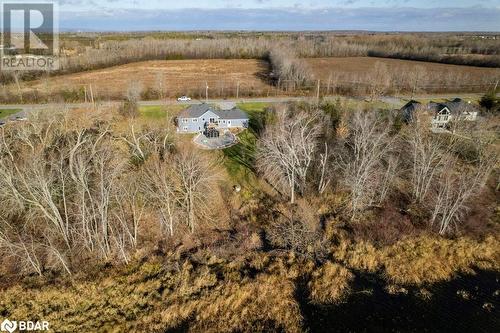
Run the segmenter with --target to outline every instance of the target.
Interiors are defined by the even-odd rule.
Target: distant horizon
[[[76,29],[70,28],[72,29],[60,29],[60,33],[73,33],[77,32],[86,33],[257,33],[261,32],[266,33],[369,33],[396,34],[409,34],[413,33],[418,34],[438,34],[445,33],[456,34],[460,33],[469,34],[475,34],[480,33],[494,35],[499,35],[500,31],[462,30],[423,31],[403,30],[385,30],[387,31],[379,30],[348,29],[318,30],[267,30],[223,29],[212,29],[206,30],[202,29],[182,30],[96,30]]]
[[[374,8],[331,8],[301,10],[286,8],[246,9],[236,8],[209,9],[193,8],[164,10],[140,9],[111,9],[100,11],[60,11],[60,31],[75,31],[79,30],[95,32],[102,31],[116,32],[149,31],[349,31],[396,32],[500,32],[500,9],[480,7],[460,8],[412,8],[406,7]]]

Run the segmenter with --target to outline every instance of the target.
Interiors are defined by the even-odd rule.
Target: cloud
[[[146,30],[360,30],[383,31],[500,31],[500,9],[475,7],[469,8],[447,8],[421,9],[394,7],[392,8],[326,8],[319,10],[275,9],[249,9],[231,8],[221,9],[149,10],[129,10],[107,11],[105,16],[101,11],[84,12],[79,14],[61,12],[61,29],[104,30],[123,31]]]

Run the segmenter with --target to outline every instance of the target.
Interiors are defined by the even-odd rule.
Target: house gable
[[[443,107],[439,112],[438,110],[438,115],[450,115],[451,113],[449,109],[447,108],[449,107],[444,106],[446,107]]]
[[[204,121],[209,121],[209,119],[219,119],[219,115],[215,113],[215,112],[211,110],[207,110],[207,111],[198,117],[199,120],[203,122]]]

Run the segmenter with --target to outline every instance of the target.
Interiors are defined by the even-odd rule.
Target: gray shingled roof
[[[222,119],[247,119],[249,118],[247,114],[239,108],[236,107],[230,110],[221,111],[219,110],[214,112]]]
[[[403,106],[400,110],[402,114],[404,121],[409,122],[413,121],[413,115],[417,108],[421,106],[420,102],[414,100],[410,100],[408,103]]]
[[[456,98],[453,100],[442,103],[430,102],[429,105],[429,109],[434,112],[437,113],[444,109],[446,107],[449,109],[452,114],[465,112],[466,111],[471,112],[478,111],[475,105],[469,103],[459,98]]]
[[[210,105],[204,103],[200,104],[193,105],[186,109],[182,111],[179,115],[180,118],[198,118],[209,110],[214,111]]]
[[[198,118],[208,111],[212,111],[222,119],[249,119],[248,115],[243,111],[236,107],[230,110],[217,110],[207,104],[204,103],[202,104],[193,105],[188,108],[182,111],[179,115],[180,118]]]

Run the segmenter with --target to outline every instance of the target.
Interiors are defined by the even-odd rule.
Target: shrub
[[[499,240],[491,236],[482,242],[478,242],[468,238],[461,238],[454,240],[425,236],[414,239],[405,240],[383,250],[383,260],[385,268],[385,273],[388,279],[399,284],[412,284],[421,285],[425,283],[430,283],[449,280],[457,273],[461,272],[466,273],[471,272],[472,266],[478,266],[485,269],[498,269],[500,265]]]
[[[500,109],[500,98],[497,97],[496,92],[497,91],[492,90],[481,97],[480,104],[481,106],[491,112],[498,113]]]
[[[120,105],[119,110],[119,114],[125,118],[137,118],[139,115],[139,107],[137,102],[135,101],[127,100]]]
[[[350,288],[350,282],[353,280],[354,276],[348,269],[338,264],[328,262],[319,269],[314,272],[311,280],[308,284],[310,291],[310,296],[313,301],[319,303],[339,303],[346,295]]]

